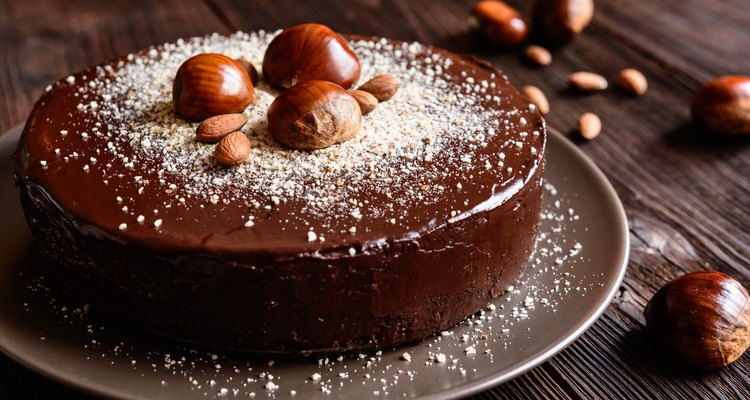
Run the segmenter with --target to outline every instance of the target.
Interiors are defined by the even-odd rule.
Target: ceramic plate
[[[443,399],[464,397],[507,381],[546,361],[582,334],[604,311],[620,285],[626,268],[629,245],[626,218],[620,201],[604,175],[582,152],[558,133],[550,133],[541,235],[524,276],[510,291],[467,320],[420,343],[363,354],[339,354],[301,359],[272,359],[196,348],[138,331],[56,293],[34,266],[39,265],[13,184],[11,155],[21,130],[19,126],[0,137],[0,277],[0,349],[10,357],[44,375],[90,393],[123,399],[264,398],[402,398]]]

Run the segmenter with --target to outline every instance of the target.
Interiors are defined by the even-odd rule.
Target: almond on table
[[[588,140],[592,140],[599,136],[600,132],[601,134],[602,124],[600,119],[595,113],[585,113],[579,118],[579,122],[578,129],[582,137]]]
[[[568,80],[569,86],[583,92],[589,92],[607,89],[608,85],[606,78],[601,75],[592,72],[580,71],[569,75]]]
[[[621,71],[618,77],[618,84],[620,88],[629,93],[636,95],[642,95],[648,90],[648,83],[646,77],[639,71],[635,69],[629,68]]]
[[[542,66],[546,66],[552,63],[552,55],[546,48],[536,45],[529,45],[524,51],[525,57],[537,65]]]

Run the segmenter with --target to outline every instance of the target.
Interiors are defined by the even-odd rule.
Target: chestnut
[[[201,121],[210,117],[223,114],[242,113],[247,106],[255,101],[255,91],[250,78],[244,68],[236,61],[222,54],[208,53],[202,53],[188,59],[178,69],[173,84],[173,100],[176,113],[182,118],[192,121]]]
[[[537,0],[532,9],[532,30],[544,38],[554,42],[561,42],[572,39],[583,31],[589,24],[593,18],[594,8],[594,4],[593,0]]]
[[[344,89],[340,86],[330,82],[313,80],[299,83],[293,86],[278,96],[272,103],[267,111],[268,127],[271,134],[279,143],[291,148],[303,150],[310,150],[324,148],[351,138],[358,132],[361,125],[362,115],[359,103]]]
[[[656,292],[645,308],[645,315],[648,333],[662,349],[677,361],[686,366],[699,369],[716,369],[730,364],[743,354],[750,344],[750,298],[747,291],[738,281],[723,273],[715,271],[701,271],[687,274],[670,282]]]
[[[300,82],[315,80],[323,80],[332,82],[346,89],[359,79],[360,73],[360,64],[358,58],[341,37],[328,27],[323,25],[310,23],[298,25],[285,29],[271,41],[264,55],[262,68],[264,80],[270,84],[284,88],[288,88]]]
[[[259,75],[254,65],[244,57],[240,57],[235,60],[245,69],[253,84],[255,86],[259,80]]]
[[[750,135],[750,76],[723,76],[710,81],[700,88],[692,98],[691,111],[692,117],[695,123],[712,133],[727,135]]]
[[[520,44],[526,38],[528,31],[526,23],[517,10],[502,1],[492,0],[483,0],[476,4],[470,13],[470,24],[474,26],[483,37],[491,42],[503,46],[510,46]]]

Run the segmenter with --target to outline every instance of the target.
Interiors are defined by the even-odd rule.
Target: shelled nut
[[[250,143],[247,137],[242,132],[232,132],[224,137],[217,145],[215,149],[215,158],[218,163],[226,167],[242,164],[248,157],[250,153]]]
[[[590,72],[580,71],[582,72],[576,72],[568,76],[568,82],[571,87],[580,91],[589,92],[603,90],[608,87],[608,81],[601,75]]]
[[[636,95],[643,95],[647,91],[648,85],[646,77],[639,71],[635,69],[629,68],[621,71],[618,77],[618,84],[621,89],[629,93]]]
[[[552,63],[552,56],[550,52],[545,48],[537,45],[531,45],[526,47],[524,51],[525,57],[530,61],[537,65],[542,66],[546,66]]]
[[[592,113],[585,113],[579,118],[578,129],[581,135],[584,139],[591,140],[595,139],[601,133],[602,125],[600,118],[596,114]]]
[[[531,85],[527,85],[522,88],[522,93],[528,97],[531,102],[535,105],[541,114],[545,115],[549,113],[550,109],[549,103],[547,98],[543,91],[537,87]]]

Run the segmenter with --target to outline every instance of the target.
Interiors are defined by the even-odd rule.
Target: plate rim
[[[550,142],[554,141],[572,154],[590,171],[607,196],[613,199],[613,203],[617,227],[624,240],[619,242],[619,254],[612,258],[620,258],[616,277],[609,291],[593,313],[571,333],[562,338],[558,338],[526,361],[519,363],[508,371],[489,375],[485,377],[452,387],[441,392],[418,397],[423,400],[452,399],[462,398],[476,394],[510,381],[548,361],[578,339],[597,321],[610,305],[623,282],[629,260],[630,250],[629,226],[626,212],[618,194],[605,174],[579,147],[557,130],[548,126],[547,130],[550,141],[546,147],[551,148]],[[36,363],[24,358],[21,353],[14,351],[0,341],[0,351],[6,356],[19,364],[52,381],[87,394],[120,398],[141,398],[131,392],[123,392],[115,388],[101,386],[98,382],[85,380],[71,380],[68,375],[59,373],[59,368],[49,367],[43,363]],[[23,130],[25,124],[21,123],[0,134],[0,147],[6,146],[6,141],[11,140]]]
[[[470,396],[490,389],[504,383],[508,382],[548,361],[573,343],[589,329],[604,313],[611,304],[624,279],[629,261],[630,251],[630,243],[629,226],[626,212],[618,194],[607,177],[591,158],[562,133],[556,129],[546,126],[550,141],[556,141],[582,161],[595,177],[609,197],[614,199],[617,224],[624,240],[621,244],[620,263],[618,273],[607,296],[590,316],[569,335],[542,351],[525,363],[521,363],[507,372],[479,379],[470,383],[458,386],[442,393],[450,393],[451,397],[441,397],[439,393],[420,398],[425,400],[454,399]]]

